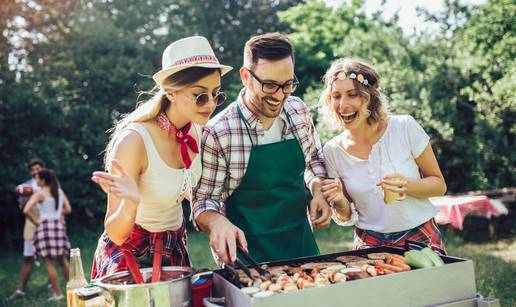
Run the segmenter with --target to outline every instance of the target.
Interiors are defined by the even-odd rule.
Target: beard
[[[249,92],[247,95],[247,97],[254,110],[253,111],[268,118],[275,118],[279,115],[288,96],[287,94],[282,101],[281,101],[271,96],[262,96]]]

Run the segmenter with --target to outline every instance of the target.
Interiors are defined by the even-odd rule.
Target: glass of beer
[[[388,177],[389,174],[393,174],[397,173],[397,170],[389,155],[385,155],[387,156],[382,156],[381,161],[381,169],[382,181],[380,186],[383,192],[384,197],[383,198],[385,204],[393,204],[402,200],[406,198],[402,193],[395,191],[390,190],[389,187],[396,188],[402,188],[394,183],[402,179],[396,177]],[[387,183],[383,182],[384,179],[393,182],[391,183]]]
[[[400,192],[396,192],[389,189],[387,188],[390,187],[397,187],[396,185],[392,185],[382,182],[381,186],[383,191],[384,197],[384,202],[387,204],[391,204],[400,201],[404,199],[404,197],[400,195]],[[397,181],[399,179],[397,178],[386,178],[393,181]]]

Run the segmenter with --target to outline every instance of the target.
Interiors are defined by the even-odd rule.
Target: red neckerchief
[[[174,134],[178,143],[180,144],[180,150],[183,162],[185,163],[186,168],[190,168],[192,161],[189,155],[187,148],[188,146],[194,153],[198,154],[199,152],[197,144],[195,139],[190,135],[188,133],[192,125],[191,121],[185,126],[181,129],[177,129],[173,123],[168,119],[164,112],[161,112],[156,118],[156,122],[160,128],[166,131],[170,134]]]

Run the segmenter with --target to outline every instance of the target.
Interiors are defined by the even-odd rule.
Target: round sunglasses
[[[207,104],[211,98],[209,94],[205,93],[202,93],[198,95],[192,100],[196,103],[197,106],[201,107]],[[221,105],[225,102],[227,98],[224,92],[217,92],[213,98],[214,101],[217,107]],[[193,96],[188,95],[185,93],[186,96],[191,97]]]

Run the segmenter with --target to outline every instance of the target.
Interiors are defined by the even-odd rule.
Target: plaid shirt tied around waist
[[[162,266],[190,266],[190,262],[187,247],[187,235],[185,222],[177,231],[167,231],[160,233],[153,233],[146,230],[139,225],[135,224],[131,235],[121,247],[110,240],[106,232],[102,234],[99,240],[93,261],[91,278],[96,279],[121,271],[128,270],[127,262],[124,256],[124,249],[134,255],[140,268],[152,267],[152,262],[154,253],[155,241],[161,237],[163,241],[162,254]]]

